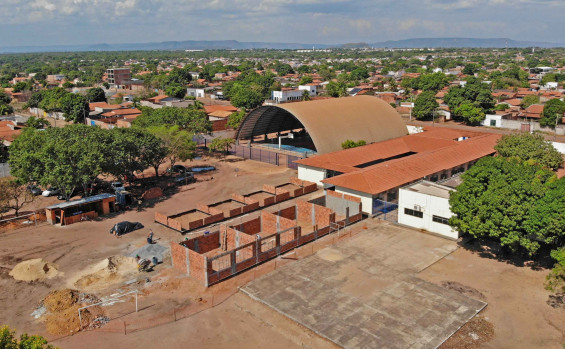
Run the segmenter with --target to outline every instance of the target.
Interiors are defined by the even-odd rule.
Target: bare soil
[[[562,344],[565,340],[565,311],[553,308],[546,303],[549,295],[543,285],[547,274],[549,270],[541,268],[532,268],[530,263],[525,263],[521,266],[498,259],[491,255],[460,248],[451,254],[417,275],[421,278],[440,285],[446,280],[450,280],[450,287],[467,294],[471,297],[478,297],[482,294],[488,305],[479,315],[494,326],[494,334],[489,342],[482,343],[477,347],[498,348],[557,348],[562,349]],[[464,334],[455,333],[457,337],[466,338]],[[466,347],[462,341],[461,347]],[[455,348],[459,342],[455,342]]]
[[[486,343],[490,341],[494,335],[494,326],[481,315],[477,315],[472,320],[468,322],[458,331],[439,347],[441,349],[472,349],[484,347]]]

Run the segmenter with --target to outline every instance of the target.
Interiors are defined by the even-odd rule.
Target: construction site
[[[560,348],[565,338],[564,309],[547,303],[549,292],[542,288],[546,273],[526,260],[520,266],[491,257],[489,248],[463,239],[448,239],[364,213],[363,198],[299,178],[297,169],[233,155],[214,157],[207,150],[196,160],[182,164],[188,167],[214,167],[213,172],[194,175],[196,181],[179,185],[176,191],[149,199],[141,210],[110,210],[110,203],[91,219],[60,223],[75,207],[54,206],[55,198],[45,198],[52,213],[51,222],[35,220],[20,224],[17,230],[3,228],[0,234],[0,324],[9,324],[19,332],[42,335],[59,348],[120,347],[152,348],[156,345],[165,347],[253,348],[257,347],[284,348],[470,348],[529,347]],[[308,111],[296,103],[285,112],[271,107],[260,110],[240,137],[241,143],[258,141],[262,133],[290,131],[301,125],[308,133],[317,154],[331,158],[343,139],[331,137],[330,123],[309,123]],[[388,104],[361,99],[359,109],[352,105],[339,106],[315,102],[322,110],[333,109],[352,119],[359,110],[372,110],[379,115],[370,122],[343,124],[344,137],[357,140],[370,136],[373,143],[408,135],[406,127]],[[110,233],[115,225],[126,220],[141,227],[122,235]],[[83,201],[85,214],[99,208]],[[138,260],[151,260],[150,266],[140,270]],[[297,116],[300,125],[284,120]],[[323,172],[329,181],[335,173]],[[436,131],[450,136],[454,131]],[[166,173],[166,163],[159,170]]]

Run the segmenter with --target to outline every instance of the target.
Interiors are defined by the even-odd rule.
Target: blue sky
[[[374,42],[419,37],[478,37],[482,38],[505,37],[517,40],[565,42],[565,0],[272,0],[21,0],[0,0],[0,30],[3,34],[0,39],[0,46],[100,43],[153,42],[176,40],[224,40],[317,43]]]

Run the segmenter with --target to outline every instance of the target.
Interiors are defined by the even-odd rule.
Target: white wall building
[[[422,229],[451,239],[458,239],[459,233],[451,228],[448,223],[448,219],[453,216],[449,204],[449,193],[455,189],[428,181],[422,181],[417,183],[404,187],[399,190],[398,215],[398,223],[418,229]]]
[[[187,96],[198,97],[196,98],[201,98],[205,97],[205,90],[202,88],[187,88]]]
[[[502,115],[491,114],[487,114],[484,119],[481,123],[482,126],[497,127],[502,127]]]
[[[313,84],[309,84],[307,85],[300,85],[298,89],[301,91],[308,91],[310,96],[312,97],[317,95],[317,88],[318,86]]]
[[[277,103],[282,103],[292,101],[301,101],[303,97],[303,95],[302,97],[303,91],[298,89],[284,89],[281,91],[272,91],[271,99]]]

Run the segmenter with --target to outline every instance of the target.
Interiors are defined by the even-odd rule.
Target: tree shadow
[[[526,253],[518,252],[512,252],[509,248],[502,246],[497,242],[486,239],[476,239],[466,235],[462,240],[458,242],[459,246],[475,254],[482,258],[492,259],[519,267],[527,267],[533,270],[553,269],[554,262],[549,253],[550,249],[546,247],[540,249],[536,256],[530,256]]]

